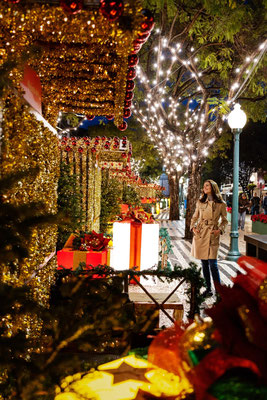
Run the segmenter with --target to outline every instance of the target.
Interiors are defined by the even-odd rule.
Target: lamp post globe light
[[[238,199],[239,177],[239,137],[243,127],[245,126],[247,118],[245,112],[241,110],[241,106],[239,104],[235,104],[234,108],[231,112],[228,117],[228,123],[233,133],[234,137],[233,167],[233,186],[232,209],[231,225],[230,240],[230,249],[225,259],[232,261],[236,261],[241,255],[239,251],[238,244],[238,239],[239,235],[238,230]]]

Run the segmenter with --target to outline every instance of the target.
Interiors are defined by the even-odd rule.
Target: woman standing
[[[238,228],[244,231],[246,213],[249,206],[250,206],[250,202],[248,200],[246,193],[242,193],[239,197],[238,216]]]
[[[197,259],[201,259],[204,278],[206,282],[207,288],[206,295],[212,296],[211,285],[211,274],[214,282],[220,283],[220,277],[217,262],[217,258],[220,238],[220,234],[223,234],[228,222],[226,216],[227,215],[226,206],[219,191],[218,185],[212,180],[207,180],[204,184],[202,194],[196,205],[196,209],[191,221],[191,227],[190,227],[194,234],[191,254]]]

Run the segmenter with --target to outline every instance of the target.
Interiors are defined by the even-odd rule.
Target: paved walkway
[[[169,255],[169,260],[172,266],[176,264],[186,268],[191,260],[200,266],[201,262],[193,258],[190,253],[191,251],[191,242],[184,239],[184,232],[185,220],[173,221],[168,221],[169,213],[167,209],[158,215],[156,219],[159,221],[162,227],[167,228],[170,236],[173,247],[173,254]],[[232,278],[236,276],[239,271],[244,272],[237,263],[225,260],[227,254],[229,249],[230,237],[230,223],[229,223],[224,234],[221,238],[221,242],[218,255],[218,263],[222,284],[229,286],[233,286]],[[156,278],[153,282],[150,278],[148,281],[143,280],[142,283],[150,293],[169,293],[177,286],[177,280],[169,283],[165,280],[160,280]],[[250,215],[246,215],[245,231],[239,231],[239,249],[241,254],[245,254],[245,247],[244,234],[248,234],[251,233],[251,224]],[[185,293],[186,286],[182,284],[176,292],[184,307],[184,319],[188,310],[187,297]],[[215,293],[213,296],[207,299],[203,305],[203,309],[211,307],[216,300]],[[171,326],[170,322],[160,310],[160,326]],[[129,293],[142,293],[143,291],[137,285],[129,285]],[[204,309],[201,313],[204,317],[205,315]],[[171,310],[170,312],[171,316],[173,314]]]

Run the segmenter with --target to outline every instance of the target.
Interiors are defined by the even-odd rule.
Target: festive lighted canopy
[[[85,218],[85,230],[99,230],[101,187],[102,176],[101,169],[112,169],[119,166],[120,170],[125,170],[131,154],[131,145],[125,136],[121,140],[116,137],[112,138],[102,137],[88,138],[90,137],[78,138],[74,137],[70,138],[64,137],[60,142],[60,155],[61,161],[65,162],[71,166],[71,173],[75,174],[82,194],[82,201]]]
[[[50,122],[55,123],[59,109],[65,112],[74,112],[91,116],[101,115],[114,116],[114,123],[123,130],[128,126],[122,118],[128,118],[131,114],[130,108],[133,95],[135,71],[134,67],[138,61],[136,53],[147,38],[153,26],[153,18],[143,10],[139,0],[109,1],[100,0],[100,6],[88,6],[88,2],[75,0],[71,2],[67,0],[40,2],[17,0],[1,1],[0,8],[0,53],[3,62],[14,55],[18,60],[25,51],[29,52],[28,64],[40,75],[42,88],[43,114]],[[16,68],[9,76],[17,86],[22,77]],[[36,52],[31,52],[31,45],[36,45],[40,50],[36,57]]]

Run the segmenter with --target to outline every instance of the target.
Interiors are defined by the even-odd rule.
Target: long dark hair
[[[219,203],[223,203],[223,199],[219,190],[219,188],[216,182],[212,180],[209,179],[204,182],[209,182],[211,186],[211,192],[213,199],[214,202]],[[200,202],[204,203],[205,202],[207,198],[207,193],[206,195],[202,189],[202,193],[200,198]]]

